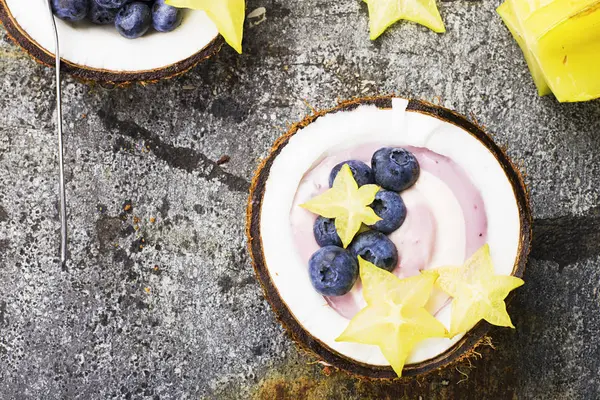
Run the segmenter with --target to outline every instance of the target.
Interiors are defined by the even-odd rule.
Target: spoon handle
[[[51,4],[51,0],[47,0],[48,7],[50,14],[53,29],[55,46],[55,67],[56,93],[57,129],[59,168],[59,202],[61,230],[61,240],[60,244],[61,264],[65,266],[67,258],[67,225],[66,202],[66,197],[64,173],[63,144],[63,129],[62,106],[61,80],[60,63],[60,54],[58,32]]]

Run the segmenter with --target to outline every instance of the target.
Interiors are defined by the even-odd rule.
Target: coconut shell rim
[[[254,269],[265,295],[277,318],[286,331],[299,346],[328,365],[360,378],[387,380],[400,379],[390,366],[379,366],[362,363],[340,354],[307,332],[295,318],[279,294],[277,287],[273,284],[265,262],[260,231],[260,216],[265,187],[272,164],[274,160],[293,135],[319,118],[325,115],[342,111],[351,111],[362,105],[374,105],[381,109],[391,109],[393,99],[399,96],[384,96],[361,98],[345,101],[330,109],[314,112],[299,122],[292,125],[286,133],[275,141],[268,155],[259,165],[252,180],[247,208],[247,219],[246,232],[249,250]],[[409,100],[406,112],[418,112],[454,124],[473,136],[492,153],[502,168],[510,182],[516,199],[521,228],[517,258],[512,272],[512,276],[523,277],[531,246],[532,232],[532,217],[527,189],[519,169],[483,129],[456,112],[434,104],[419,100]],[[429,360],[404,366],[402,378],[406,378],[424,375],[442,368],[461,360],[474,350],[488,332],[492,325],[485,321],[481,321],[469,331],[453,346],[443,353]],[[507,303],[515,296],[513,291],[507,299]]]
[[[87,82],[98,82],[123,86],[136,82],[147,83],[153,83],[165,79],[170,79],[185,73],[203,61],[213,56],[219,52],[224,43],[223,38],[218,34],[211,42],[190,57],[162,67],[153,69],[136,71],[114,71],[106,69],[95,68],[77,64],[61,58],[61,71]],[[30,56],[40,64],[50,67],[55,67],[55,55],[36,42],[18,23],[13,17],[5,0],[0,0],[0,23],[4,26],[9,37]]]

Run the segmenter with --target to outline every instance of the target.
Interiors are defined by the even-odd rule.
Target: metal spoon
[[[56,96],[57,118],[57,134],[58,144],[59,166],[59,203],[61,230],[61,246],[60,250],[61,258],[61,264],[65,266],[67,258],[67,227],[66,200],[64,171],[63,148],[62,104],[60,62],[60,54],[58,32],[52,9],[51,0],[47,0],[48,9],[50,14],[54,34],[55,48],[55,66]]]

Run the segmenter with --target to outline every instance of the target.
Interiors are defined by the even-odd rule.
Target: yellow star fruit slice
[[[550,86],[557,99],[562,102],[585,101],[600,97],[600,1],[593,8],[583,9],[578,13],[557,25],[538,39],[536,48],[534,50]],[[527,23],[525,29],[529,29],[528,24],[535,25],[542,16],[537,13],[534,19]]]
[[[435,1],[436,0],[364,0],[368,5],[369,14],[370,36],[371,40],[375,40],[391,25],[402,19],[411,21],[425,26],[437,33],[442,33],[446,31]]]
[[[440,275],[434,284],[453,297],[451,305],[451,327],[450,332],[451,336],[468,331],[483,319],[494,325],[510,327],[514,328],[506,309],[505,299],[511,291],[523,285],[524,281],[517,277],[495,274],[490,254],[489,245],[483,246],[460,267],[444,267],[434,270]]]
[[[200,10],[204,11],[217,27],[219,32],[230,46],[234,48],[238,53],[242,54],[242,49],[243,29],[245,17],[245,0],[166,0],[166,4],[180,8],[187,8]]]
[[[507,9],[512,9],[514,17],[515,29],[521,37],[528,51],[536,61],[546,82],[558,100],[562,102],[585,101],[600,97],[600,69],[596,67],[600,62],[600,0],[507,0]],[[500,11],[506,22],[506,10]]]
[[[560,23],[574,16],[584,10],[589,10],[597,5],[599,0],[508,0],[511,2],[516,16],[521,24],[527,24],[531,25],[526,29],[531,33],[532,37],[539,37],[552,29]]]
[[[433,273],[420,275],[404,279],[400,279],[391,273],[382,269],[359,257],[360,275],[363,286],[363,295],[367,305],[350,322],[348,326],[336,341],[351,342],[378,346],[398,376],[401,376],[406,360],[411,352],[418,343],[425,339],[437,337],[447,337],[447,331],[443,324],[426,311],[424,307],[432,291],[437,275]]]
[[[331,188],[322,194],[301,205],[300,206],[314,213],[327,218],[335,218],[335,222],[336,230],[342,242],[344,247],[348,246],[363,224],[372,225],[381,220],[369,206],[374,200],[376,193],[380,190],[379,186],[371,184],[363,186],[359,188],[353,176],[349,166],[345,164],[338,173]]]
[[[507,27],[517,42],[523,53],[529,68],[531,74],[538,91],[539,96],[544,96],[552,93],[550,88],[544,78],[543,73],[536,59],[527,46],[521,33],[519,23],[516,19],[512,5],[513,1],[507,1],[497,8],[498,13],[502,18]]]

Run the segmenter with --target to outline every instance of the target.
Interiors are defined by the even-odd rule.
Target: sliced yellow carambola
[[[527,31],[534,37],[540,37],[545,33],[549,31],[562,22],[585,10],[598,4],[598,0],[508,0],[512,3],[515,15],[521,24],[527,24]]]
[[[354,178],[348,164],[344,164],[338,173],[331,188],[323,193],[305,203],[299,206],[326,218],[335,218],[335,225],[336,229],[345,249],[350,243],[356,234],[360,229],[363,223],[367,225],[372,225],[381,220],[380,218],[369,205],[373,202],[377,193],[381,188],[377,185],[369,184],[359,187]]]
[[[528,18],[537,11],[551,4],[557,0],[516,0],[518,1],[509,0],[510,3],[512,3],[513,12],[517,13],[522,20],[526,20]]]
[[[377,345],[398,376],[401,376],[406,360],[417,344],[426,339],[447,337],[447,331],[444,325],[424,309],[438,276],[435,271],[399,280],[394,274],[377,267],[359,256],[360,275],[363,286],[363,297],[368,305],[354,316],[344,331],[335,341],[342,342],[351,342],[370,345]]]
[[[560,101],[585,101],[600,97],[600,2],[594,6],[584,10],[564,21],[544,34],[537,42],[537,46],[532,49],[536,54],[548,83],[556,97]]]
[[[490,252],[489,245],[485,244],[460,267],[442,267],[434,270],[439,276],[434,284],[453,297],[451,305],[451,326],[450,335],[454,336],[462,332],[466,332],[476,325],[480,320],[484,319],[490,323],[499,326],[514,327],[506,310],[505,299],[512,290],[523,285],[523,280],[514,276],[496,275]]]
[[[600,97],[600,0],[550,0],[507,0],[512,4],[518,27],[526,46],[537,62],[548,85],[558,100],[562,102],[585,101]]]
[[[245,0],[166,0],[166,3],[174,7],[195,9],[204,11],[216,26],[219,32],[230,46],[234,48],[238,53],[242,54],[242,44],[245,15]]]
[[[544,96],[550,94],[551,90],[546,81],[543,75],[543,73],[536,59],[526,45],[525,41],[520,31],[520,27],[513,10],[513,2],[509,0],[502,4],[497,10],[497,11],[522,50],[537,89],[540,96]]]

